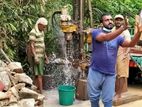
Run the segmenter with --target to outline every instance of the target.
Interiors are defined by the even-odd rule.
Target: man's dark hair
[[[110,15],[111,17],[111,14],[107,13],[103,13],[101,16],[100,21],[101,24],[103,21],[103,17],[105,16],[109,16]]]

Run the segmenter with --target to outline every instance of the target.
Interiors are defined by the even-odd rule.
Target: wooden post
[[[79,16],[78,18],[79,14],[79,0],[73,0],[73,20],[78,21],[79,20]]]
[[[79,23],[80,27],[80,51],[83,50],[84,43],[82,42],[84,42],[83,39],[83,21],[84,13],[83,15],[84,11],[84,0],[80,0],[80,25]]]
[[[88,0],[89,11],[90,19],[90,26],[92,29],[93,25],[93,20],[92,9],[91,0]]]

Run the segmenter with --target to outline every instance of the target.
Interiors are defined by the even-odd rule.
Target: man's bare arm
[[[138,29],[135,35],[134,36],[134,37],[131,41],[125,40],[122,45],[124,47],[134,47],[138,41],[142,33],[142,25],[138,25],[137,23],[137,29]]]
[[[108,33],[104,34],[106,33],[102,33],[96,37],[96,40],[101,42],[106,41],[112,40],[113,39],[120,35],[124,30],[126,30],[126,28],[124,28],[123,26],[118,29],[112,32]]]
[[[108,41],[113,39],[120,35],[124,30],[128,29],[129,23],[128,24],[128,20],[129,19],[125,18],[125,23],[118,29],[112,32],[108,33],[101,33],[98,37],[97,35],[96,40],[101,42],[104,41]]]

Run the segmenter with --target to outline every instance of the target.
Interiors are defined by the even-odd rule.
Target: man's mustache
[[[109,23],[108,25],[113,25],[113,23]]]

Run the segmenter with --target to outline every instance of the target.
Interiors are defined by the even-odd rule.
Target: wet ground
[[[63,106],[59,104],[59,98],[57,89],[53,89],[51,90],[44,90],[45,99],[44,102],[44,107],[65,107],[67,106]],[[126,95],[132,97],[134,97],[130,95],[141,95],[142,97],[142,84],[138,84],[140,85],[129,85],[128,90],[127,94],[126,92],[125,95],[123,97]],[[136,99],[136,101],[133,101],[116,107],[142,107],[142,99]],[[90,107],[90,103],[89,100],[84,101],[76,100],[75,100],[73,104],[74,105],[68,106],[66,107]],[[100,101],[100,105],[102,105],[99,107],[103,107],[103,105]]]

